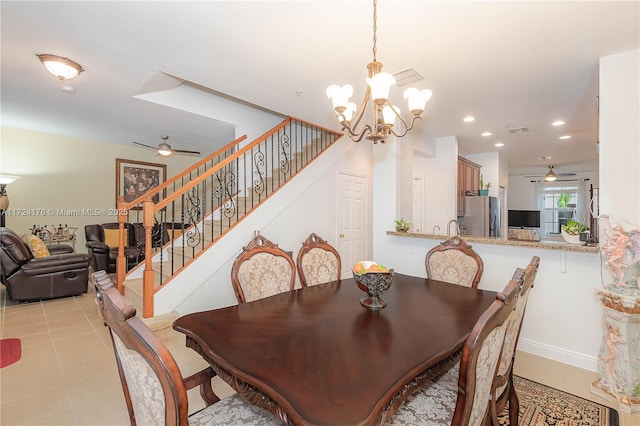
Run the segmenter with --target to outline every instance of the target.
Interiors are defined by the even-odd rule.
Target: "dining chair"
[[[261,235],[256,235],[235,259],[231,271],[231,279],[235,294],[239,303],[244,303],[260,299],[294,289],[295,283],[295,263],[289,254]]]
[[[297,269],[302,287],[339,280],[341,273],[341,258],[337,250],[316,234],[312,232],[307,239],[302,244],[302,246],[297,255],[296,263]]]
[[[456,236],[445,241],[430,250],[425,257],[425,265],[428,278],[438,280],[470,287],[477,288],[483,273],[483,262],[481,258],[472,248],[472,247],[459,237]]]
[[[267,411],[250,403],[236,393],[221,400],[212,391],[211,380],[216,374],[210,367],[183,379],[175,360],[159,339],[136,314],[135,307],[126,305],[121,295],[104,273],[95,277],[92,281],[96,288],[96,295],[105,325],[109,328],[123,391],[130,419],[131,425],[279,425],[283,424]],[[208,407],[188,416],[187,390],[200,386],[200,394]]]
[[[516,283],[510,282],[503,292],[504,298],[495,300],[477,321],[463,347],[458,368],[445,372],[442,376],[427,383],[406,399],[405,403],[391,416],[388,425],[434,425],[475,426],[491,424],[492,418],[490,400],[493,381],[500,357],[505,335],[508,317],[515,307],[518,290]]]
[[[508,402],[509,416],[509,424],[518,426],[519,416],[519,400],[513,384],[513,368],[515,361],[516,349],[524,317],[527,302],[530,294],[529,290],[533,287],[540,261],[539,256],[534,256],[525,270],[518,268],[511,281],[520,287],[515,309],[508,318],[504,343],[500,361],[493,386],[491,402],[491,408],[494,424],[498,425],[498,415],[502,413]],[[498,299],[506,297],[503,293],[498,293]]]

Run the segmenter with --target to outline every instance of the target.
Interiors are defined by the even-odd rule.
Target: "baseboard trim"
[[[518,344],[518,350],[555,361],[573,366],[594,372],[598,372],[597,367],[598,361],[597,357],[590,356],[580,353],[571,351],[531,340],[520,338]]]

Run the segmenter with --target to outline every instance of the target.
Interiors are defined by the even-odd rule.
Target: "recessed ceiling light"
[[[560,126],[565,124],[565,122],[561,120],[557,120],[552,123],[553,126]]]
[[[547,160],[551,160],[553,158],[550,156],[543,156],[538,158],[540,159],[539,160],[543,161]]]
[[[486,137],[487,137],[492,135],[492,133],[487,131],[488,132],[484,132],[480,135]]]
[[[503,147],[504,145],[504,143],[498,142],[499,143],[495,143],[494,146],[497,147]]]
[[[475,117],[471,116],[467,116],[462,120],[465,122],[471,122],[475,121]]]
[[[569,135],[562,135],[564,136],[560,136],[559,139],[562,140],[566,140],[571,138],[571,136]]]

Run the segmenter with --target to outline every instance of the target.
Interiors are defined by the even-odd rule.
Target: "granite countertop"
[[[510,246],[529,247],[545,249],[590,253],[598,253],[599,249],[597,245],[583,245],[571,244],[563,242],[549,241],[510,240],[490,237],[482,237],[478,236],[462,235],[461,238],[468,242],[473,242],[481,244],[504,245]],[[407,232],[387,231],[387,235],[393,235],[401,237],[416,238],[432,239],[444,241],[450,237],[439,235]]]

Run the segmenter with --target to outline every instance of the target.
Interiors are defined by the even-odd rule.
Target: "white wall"
[[[19,175],[20,179],[7,186],[11,212],[20,209],[21,216],[6,216],[6,225],[20,235],[26,233],[35,225],[67,224],[77,228],[76,252],[86,252],[84,230],[85,224],[116,222],[115,208],[116,200],[115,178],[116,158],[126,159],[167,165],[167,177],[172,176],[199,161],[200,157],[181,155],[163,157],[150,150],[128,146],[2,127],[0,147],[0,174]],[[58,210],[84,210],[106,210],[107,215],[94,215],[86,213],[76,216],[59,214]]]
[[[413,163],[413,176],[422,176],[424,183],[424,192],[423,196],[425,209],[423,221],[423,228],[421,232],[429,234],[433,232],[436,225],[441,229],[435,233],[446,236],[446,226],[448,221],[457,218],[456,208],[458,147],[456,136],[435,139],[435,157],[414,156]]]
[[[632,224],[637,228],[640,227],[640,61],[640,49],[600,58],[600,93],[599,98],[600,120],[600,212]]]
[[[593,296],[594,289],[601,287],[599,258],[597,253],[581,253],[520,247],[470,243],[484,261],[484,273],[478,288],[499,291],[504,288],[517,267],[525,267],[535,254],[542,259],[535,286],[530,297],[518,348],[524,351],[596,372],[600,338],[601,308]],[[376,261],[393,267],[397,273],[426,277],[424,262],[426,253],[441,241],[421,238],[400,237],[391,235],[383,235],[378,240],[374,257]]]

